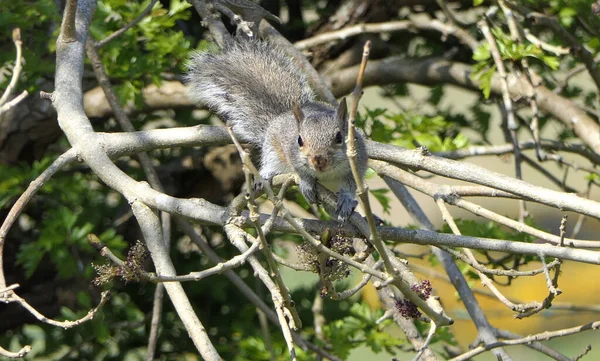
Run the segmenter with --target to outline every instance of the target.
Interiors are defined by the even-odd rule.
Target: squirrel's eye
[[[338,131],[336,134],[335,139],[336,143],[338,144],[342,144],[343,140],[343,138],[342,133]]]
[[[298,144],[301,148],[302,147],[304,143],[303,144],[303,140],[301,136],[299,136],[298,139]]]

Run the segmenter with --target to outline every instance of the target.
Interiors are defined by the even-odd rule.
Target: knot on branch
[[[420,155],[425,156],[430,156],[433,154],[429,151],[428,147],[424,146],[419,146],[421,147],[416,148],[416,150]]]
[[[436,192],[433,197],[436,202],[439,198],[443,201],[448,204],[456,204],[457,199],[460,197],[452,187],[447,185],[441,185]]]

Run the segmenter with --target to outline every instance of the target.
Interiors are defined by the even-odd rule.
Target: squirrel
[[[295,63],[276,45],[264,40],[244,40],[236,39],[225,44],[221,52],[195,52],[187,63],[188,71],[185,76],[189,94],[192,100],[203,104],[228,123],[238,139],[260,148],[261,153],[260,176],[270,182],[275,175],[294,172],[300,177],[299,189],[306,200],[311,204],[317,202],[316,181],[339,194],[335,214],[340,221],[347,220],[357,205],[355,199],[356,185],[346,153],[347,123],[347,108],[345,99],[341,100],[337,108],[317,100],[305,76]],[[367,157],[365,145],[362,135],[356,132],[357,165],[362,178],[367,168]]]

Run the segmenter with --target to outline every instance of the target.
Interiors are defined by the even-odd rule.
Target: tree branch
[[[395,56],[380,60],[371,61],[367,67],[364,80],[365,86],[393,84],[398,83],[412,83],[426,85],[451,84],[479,92],[480,81],[471,78],[472,67],[466,64],[449,61],[437,58],[407,59]],[[573,129],[577,136],[596,153],[600,155],[600,126],[591,118],[576,104],[567,98],[561,97],[542,85],[538,85],[535,89],[537,99],[540,110],[554,117],[568,127]],[[338,95],[348,93],[353,87],[352,79],[355,79],[359,68],[355,66],[334,73],[327,79],[333,92]],[[507,80],[511,97],[517,99],[527,99],[527,95],[531,92],[528,82],[524,75],[509,74]],[[493,94],[500,95],[502,86],[499,74],[492,76],[491,89]],[[533,80],[538,83],[537,79]]]

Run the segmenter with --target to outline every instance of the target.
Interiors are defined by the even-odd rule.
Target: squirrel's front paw
[[[255,179],[253,185],[253,190],[255,195],[258,195],[262,193],[263,191],[263,184],[261,180],[259,179]]]
[[[336,217],[342,222],[347,220],[351,215],[358,204],[358,203],[351,195],[344,193],[340,193],[338,197],[336,212]]]
[[[308,181],[303,179],[300,179],[299,187],[302,194],[306,200],[309,204],[313,204],[317,203],[317,197],[316,186],[315,182]]]
[[[260,179],[255,179],[253,185],[253,190],[255,195],[259,195],[263,193],[263,191],[265,191],[262,180]],[[273,177],[272,176],[268,178],[263,178],[268,184],[272,186]]]

